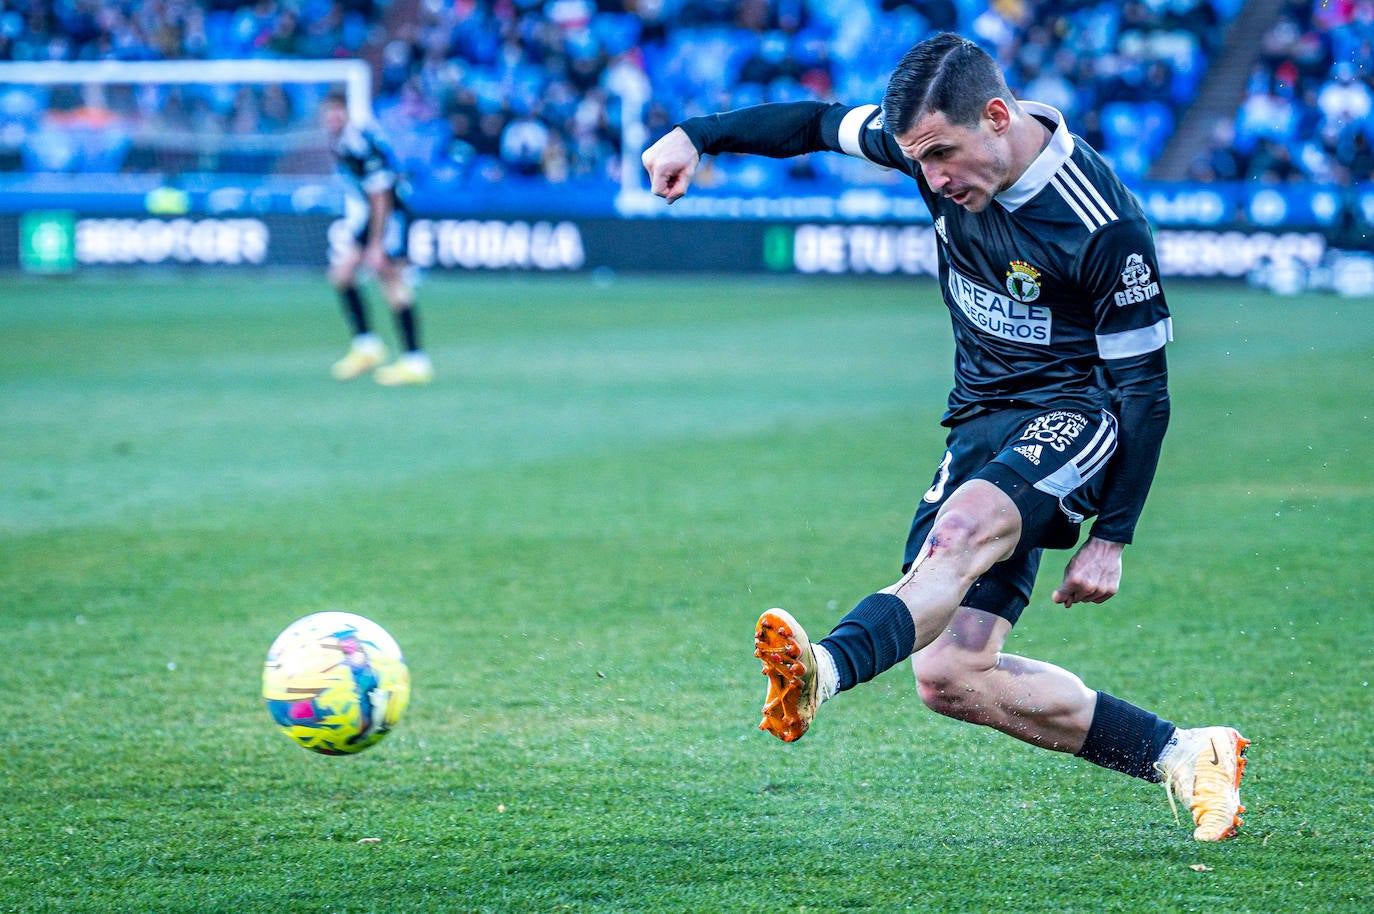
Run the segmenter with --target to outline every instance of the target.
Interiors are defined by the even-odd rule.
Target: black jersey
[[[378,132],[373,127],[359,127],[349,123],[331,146],[339,173],[343,176],[347,193],[354,203],[365,203],[369,194],[390,191],[394,210],[407,210],[408,183],[398,168],[393,152]]]
[[[1050,141],[1019,179],[976,214],[930,190],[917,161],[906,158],[896,140],[882,129],[879,107],[800,102],[765,105],[691,119],[679,125],[701,153],[739,152],[784,157],[824,150],[840,152],[902,171],[915,179],[933,218],[938,241],[940,286],[951,317],[956,345],[955,377],[943,423],[951,426],[988,411],[1013,408],[1115,408],[1120,418],[1120,439],[1093,534],[1117,542],[1129,543],[1154,474],[1169,412],[1164,346],[1172,337],[1172,323],[1158,277],[1158,265],[1151,232],[1138,203],[1096,152],[1069,132],[1060,111],[1024,100],[1020,106],[1051,130]]]
[[[985,210],[974,214],[929,188],[917,162],[905,157],[895,140],[881,128],[879,108],[869,105],[830,114],[841,151],[912,174],[934,219],[939,251],[939,277],[957,345],[955,380],[945,420],[947,425],[995,407],[1069,407],[1092,410],[1107,405],[1108,392],[1099,368],[1106,360],[1124,359],[1160,349],[1172,335],[1172,324],[1160,283],[1152,234],[1138,203],[1096,152],[1069,133],[1058,110],[1031,102],[1020,103],[1052,131],[1048,145],[1015,184],[998,194]]]

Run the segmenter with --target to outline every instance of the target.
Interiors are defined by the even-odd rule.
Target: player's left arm
[[[368,245],[380,247],[384,236],[386,223],[393,210],[392,194],[389,189],[385,191],[368,192],[367,196],[369,208],[369,230]]]
[[[1152,238],[1145,221],[1127,219],[1102,229],[1085,250],[1081,274],[1096,309],[1098,350],[1113,396],[1119,422],[1117,450],[1106,468],[1102,504],[1088,540],[1070,562],[1063,584],[1053,597],[1058,603],[1101,602],[1118,592],[1121,576],[1121,552],[1131,542],[1153,480],[1171,413],[1165,345],[1172,337],[1172,323],[1159,279],[1157,258]]]

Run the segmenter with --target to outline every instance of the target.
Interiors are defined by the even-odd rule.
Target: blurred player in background
[[[1070,132],[1059,110],[1015,99],[995,61],[970,41],[946,32],[913,47],[894,71],[881,108],[807,102],[772,104],[686,120],[643,153],[653,192],[672,202],[687,191],[702,154],[736,152],[782,157],[829,149],[902,171],[914,179],[934,219],[941,287],[952,319],[956,348],[955,382],[944,418],[948,447],[915,513],[899,581],[863,599],[823,640],[812,643],[799,623],[782,609],[764,612],[755,629],[755,651],[770,682],[761,727],[788,743],[804,735],[821,703],[912,656],[922,701],[940,714],[991,727],[1039,747],[1065,752],[1165,787],[1192,810],[1197,841],[1222,840],[1240,825],[1239,786],[1247,741],[1231,726],[1185,729],[1105,692],[1090,690],[1069,670],[1001,651],[1013,626],[1028,603],[1043,549],[1073,547],[1085,516],[1096,515],[1091,534],[1071,558],[1052,600],[1064,604],[1105,602],[1119,590],[1123,558],[1153,478],[1170,411],[1164,345],[1173,336],[1151,232],[1135,199],[1096,152]],[[1202,676],[1225,676],[1224,669],[1209,663]],[[900,447],[897,442],[869,441],[861,447]]]
[[[410,216],[406,203],[407,182],[397,169],[390,150],[372,127],[351,122],[345,96],[331,93],[321,105],[321,119],[349,197],[345,213],[353,243],[330,264],[329,277],[340,296],[346,318],[354,335],[348,353],[331,367],[335,379],[349,381],[375,369],[375,381],[386,386],[425,384],[433,379],[433,366],[420,344],[419,321],[413,289],[407,278],[406,245]],[[402,352],[394,363],[384,364],[388,352],[381,338],[371,330],[369,311],[357,285],[359,270],[365,266],[375,271],[381,290],[392,311]]]

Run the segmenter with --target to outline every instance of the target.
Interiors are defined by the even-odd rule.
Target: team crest
[[[1009,294],[1018,301],[1028,303],[1037,299],[1041,293],[1040,278],[1041,274],[1036,268],[1023,261],[1013,261],[1007,274],[1006,285]]]

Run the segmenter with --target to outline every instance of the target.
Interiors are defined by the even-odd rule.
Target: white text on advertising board
[[[469,269],[515,269],[549,271],[578,270],[584,266],[586,258],[581,234],[577,225],[571,222],[535,222],[491,220],[420,220],[412,222],[408,240],[410,260],[418,266]]]
[[[84,265],[116,265],[177,263],[186,264],[263,264],[267,259],[270,235],[267,225],[256,219],[171,219],[89,218],[77,221],[75,235],[76,261]]]
[[[794,263],[797,270],[804,273],[854,273],[926,275],[937,275],[938,269],[934,229],[927,226],[830,225],[803,224],[797,227],[794,236]]]

